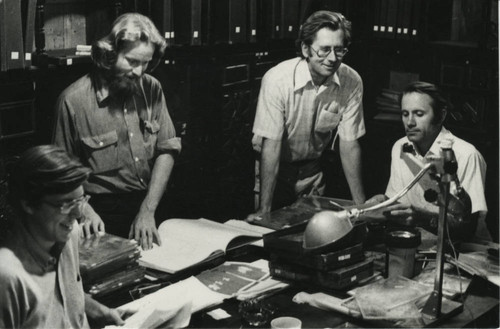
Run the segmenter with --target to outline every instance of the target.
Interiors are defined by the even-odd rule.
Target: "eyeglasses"
[[[329,56],[332,51],[332,49],[334,53],[337,58],[342,58],[348,52],[348,48],[344,47],[334,47],[332,48],[315,50],[312,46],[309,47],[315,52],[317,56],[321,58],[325,58]]]
[[[45,200],[41,201],[52,206],[59,209],[60,213],[64,215],[70,214],[72,210],[76,207],[82,207],[87,203],[90,198],[90,195],[82,195],[81,197],[65,202],[61,204],[56,204]]]

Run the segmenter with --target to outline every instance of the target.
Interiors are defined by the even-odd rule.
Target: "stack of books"
[[[401,111],[400,102],[401,92],[396,91],[391,89],[382,89],[382,91],[376,98],[376,107],[377,113],[374,117],[375,120],[388,121],[401,122]]]
[[[139,246],[136,241],[127,239],[106,233],[98,233],[86,239],[81,239],[79,247],[80,269],[84,290],[94,297],[101,297],[121,288],[133,285],[139,283],[144,278],[145,268],[139,266],[138,261],[140,254]]]
[[[314,253],[304,250],[302,246],[304,225],[298,226],[264,235],[264,248],[269,252],[270,258],[269,266],[271,275],[277,279],[301,283],[305,283],[329,290],[344,290],[373,275],[373,259],[365,258],[362,243],[366,233],[366,223],[357,223],[348,235],[331,245],[331,247]]]

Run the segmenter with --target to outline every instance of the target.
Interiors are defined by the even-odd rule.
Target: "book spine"
[[[270,273],[273,277],[300,282],[309,282],[314,279],[314,272],[309,270],[300,269],[299,267],[287,264],[272,261],[269,263]]]

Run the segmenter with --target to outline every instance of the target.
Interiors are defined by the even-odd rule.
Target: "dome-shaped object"
[[[326,246],[337,241],[348,234],[353,228],[353,226],[349,218],[347,210],[341,211],[323,211],[315,214],[308,223],[304,233],[303,244],[303,248],[309,251],[312,251]]]

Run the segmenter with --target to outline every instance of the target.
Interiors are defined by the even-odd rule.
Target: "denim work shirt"
[[[178,153],[181,149],[180,138],[176,137],[175,129],[169,115],[161,85],[154,77],[146,74],[141,78],[142,91],[128,95],[124,100],[111,96],[107,83],[93,72],[81,78],[67,88],[59,97],[56,107],[56,121],[53,142],[79,158],[82,163],[91,168],[93,172],[84,186],[87,193],[123,193],[147,189],[155,159],[158,155],[170,152]]]

